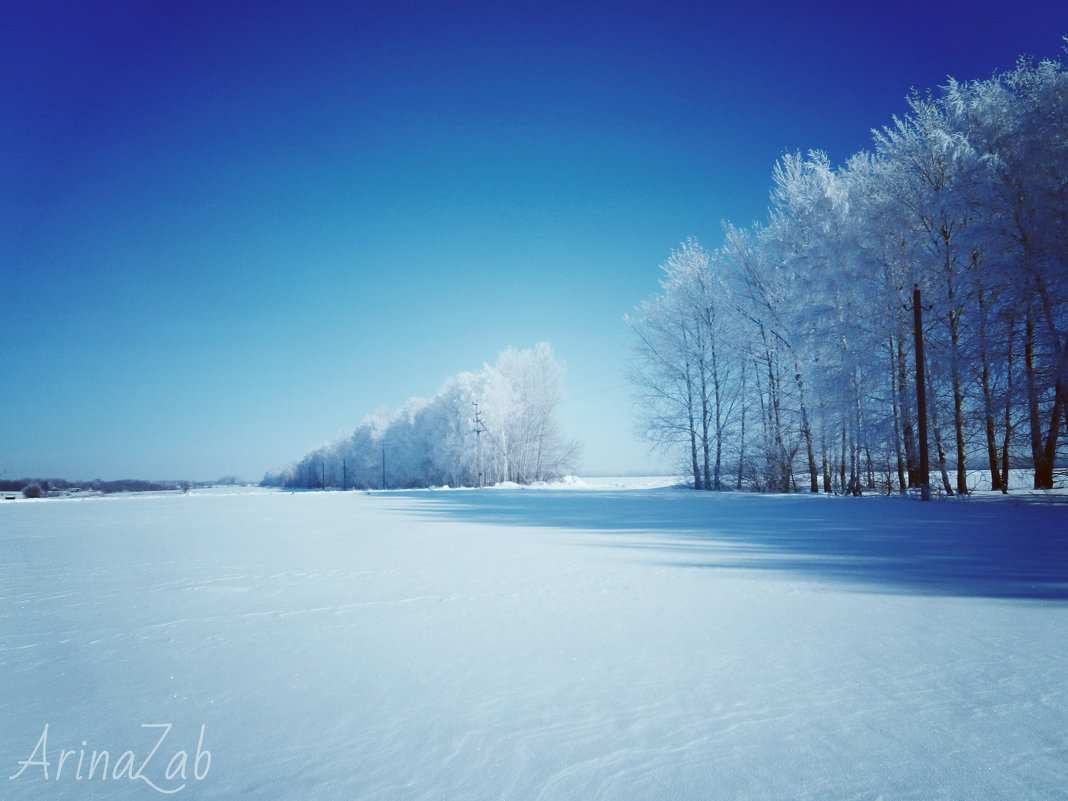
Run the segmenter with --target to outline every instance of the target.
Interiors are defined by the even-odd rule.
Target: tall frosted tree
[[[969,464],[980,454],[995,489],[1007,490],[1010,464],[1030,464],[1036,489],[1052,487],[1058,456],[1063,453],[1068,409],[1068,70],[1064,62],[1021,60],[1013,70],[967,84],[951,80],[936,92],[910,95],[908,113],[875,132],[872,151],[856,154],[836,169],[820,151],[784,155],[774,167],[768,219],[745,230],[727,223],[722,248],[707,252],[690,239],[662,265],[661,292],[641,305],[629,323],[636,336],[634,376],[644,434],[684,455],[696,488],[719,486],[722,453],[737,454],[737,485],[791,491],[806,473],[810,490],[850,491],[918,487],[930,479],[920,474],[915,335],[924,341],[928,431],[943,490],[949,495],[971,491]],[[913,331],[912,289],[921,289],[924,328]]]
[[[954,108],[984,156],[991,178],[982,185],[981,203],[992,212],[994,243],[989,260],[990,289],[986,295],[993,329],[1003,344],[1000,355],[1009,373],[1017,352],[1022,349],[1027,429],[1036,488],[1050,488],[1068,406],[1068,130],[1068,71],[1062,62],[1021,60],[1014,70],[984,82],[952,83],[946,90],[946,103]]]
[[[494,368],[488,368],[483,397],[484,421],[498,480],[527,483],[559,476],[575,460],[578,449],[576,443],[563,439],[556,418],[556,410],[561,399],[561,388],[564,371],[546,342],[526,351],[509,348],[501,354]]]
[[[695,239],[689,239],[662,264],[661,293],[640,306],[635,315],[625,318],[636,336],[632,377],[642,414],[639,431],[658,445],[671,449],[683,446],[695,489],[722,489],[726,443],[737,400],[736,377],[739,367],[732,354],[738,344],[730,290],[722,275],[724,264],[721,253],[705,251]]]
[[[503,481],[527,483],[558,478],[573,469],[579,454],[579,444],[564,437],[557,415],[564,369],[544,342],[531,349],[503,351],[495,365],[449,378],[431,400],[413,398],[398,410],[383,409],[367,417],[352,434],[316,448],[290,467],[266,475],[263,485],[310,488],[333,487],[389,488],[440,486],[476,486],[479,482],[478,452],[480,443],[475,432],[474,405],[477,401],[482,412],[483,471],[491,483]]]

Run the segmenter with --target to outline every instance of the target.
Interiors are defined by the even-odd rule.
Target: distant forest
[[[579,453],[578,445],[563,438],[556,413],[564,370],[548,344],[542,343],[529,350],[510,348],[500,354],[495,365],[449,377],[431,400],[413,398],[399,410],[371,414],[349,435],[321,446],[287,467],[264,476],[262,486],[314,489],[325,488],[348,489],[412,488],[436,486],[480,486],[503,482],[528,483],[554,479],[573,469]]]
[[[951,80],[936,92],[911,94],[908,113],[874,133],[872,148],[835,167],[823,152],[784,155],[774,167],[768,219],[745,229],[725,223],[723,243],[712,250],[688,239],[662,264],[661,292],[643,303],[628,320],[634,335],[633,380],[643,434],[677,456],[696,488],[857,493],[872,489],[903,491],[921,485],[919,388],[926,394],[930,471],[945,494],[969,492],[969,467],[989,471],[993,488],[1005,490],[1010,467],[1033,470],[1035,488],[1051,488],[1065,447],[1065,417],[1068,410],[1068,69],[1063,61],[1021,59],[1013,70],[968,83]],[[919,310],[924,358],[919,361],[915,322]]]
[[[87,482],[81,482],[58,478],[43,479],[39,478],[24,478],[20,479],[0,479],[0,492],[21,492],[24,488],[36,485],[43,493],[56,492],[68,493],[73,490],[105,493],[163,491],[187,489],[192,485],[188,482],[156,482],[132,479],[105,481],[98,479]]]

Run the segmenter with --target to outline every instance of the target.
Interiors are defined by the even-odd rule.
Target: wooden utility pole
[[[917,410],[919,434],[919,446],[921,495],[922,501],[931,501],[931,494],[929,472],[929,458],[927,428],[924,349],[922,322],[921,294],[917,283],[914,287],[913,300],[915,348],[916,354]]]
[[[474,407],[474,432],[475,452],[477,453],[478,489],[482,489],[482,432],[487,429],[482,427],[482,418],[480,412],[478,412],[478,403],[476,399],[471,405]]]

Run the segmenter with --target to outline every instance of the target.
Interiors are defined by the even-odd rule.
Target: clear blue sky
[[[657,290],[658,266],[687,235],[719,245],[721,219],[747,224],[765,214],[772,164],[785,151],[823,148],[836,163],[870,144],[870,131],[904,110],[906,91],[1010,68],[1019,53],[1056,57],[1068,32],[1068,2],[723,3],[385,2],[38,2],[5,4],[0,47],[0,463],[7,475],[213,479],[234,472],[253,481],[351,427],[377,408],[433,394],[447,376],[494,361],[499,350],[549,341],[569,369],[562,419],[569,433],[585,443],[585,472],[643,471],[658,466],[632,434],[624,315]]]

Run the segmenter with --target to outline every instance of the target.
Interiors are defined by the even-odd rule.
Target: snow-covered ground
[[[1068,799],[1068,507],[1042,494],[922,503],[903,499],[703,494],[670,488],[666,480],[588,481],[556,489],[385,493],[289,493],[237,490],[0,504],[0,798],[155,798],[160,790],[200,799]]]

